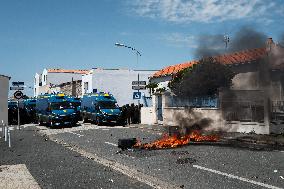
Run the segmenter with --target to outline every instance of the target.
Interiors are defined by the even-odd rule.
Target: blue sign
[[[136,99],[141,99],[141,92],[133,92],[133,97],[134,101]]]

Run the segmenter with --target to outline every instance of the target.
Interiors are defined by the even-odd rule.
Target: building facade
[[[192,61],[167,67],[155,73],[150,79],[150,83],[158,83],[158,88],[164,88],[166,89],[164,93],[158,92],[153,96],[153,107],[145,108],[141,111],[142,123],[160,123],[164,125],[176,126],[181,125],[187,122],[193,114],[199,115],[196,117],[207,118],[213,120],[212,126],[228,131],[237,132],[255,132],[260,134],[279,133],[284,133],[284,100],[283,102],[284,95],[283,91],[284,83],[284,48],[277,44],[276,45],[270,37],[266,42],[266,47],[254,49],[250,49],[234,53],[211,57],[211,60],[215,61],[230,67],[234,73],[236,73],[232,81],[232,88],[220,92],[218,97],[219,103],[218,107],[209,108],[205,107],[201,108],[181,106],[175,105],[182,103],[177,103],[170,90],[164,86],[172,80],[176,73],[184,69],[199,63],[198,61]]]
[[[60,89],[59,85],[63,83],[71,82],[77,81],[82,79],[82,74],[84,74],[88,73],[88,70],[76,70],[56,69],[44,69],[42,73],[40,74],[36,73],[34,79],[34,96],[36,97],[41,94],[50,93],[54,93],[61,92]]]
[[[2,119],[5,124],[8,124],[8,101],[9,83],[10,77],[2,75],[0,75],[0,107],[0,124],[2,124]]]
[[[139,81],[146,81],[146,84],[148,84],[149,78],[151,76],[157,71],[155,70],[140,70],[118,69],[108,69],[94,68],[88,73],[83,75],[82,80],[82,91],[83,95],[88,93],[99,92],[108,92],[114,95],[117,101],[119,106],[132,103],[137,104],[138,100],[133,100],[133,94],[136,90],[132,90],[132,81],[138,81],[138,73],[139,75]],[[143,96],[149,96],[149,92],[146,88],[146,90],[140,90]],[[138,102],[143,103],[142,100]]]

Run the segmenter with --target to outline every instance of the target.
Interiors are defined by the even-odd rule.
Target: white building
[[[10,77],[2,75],[0,75],[0,125],[2,121],[3,120],[5,124],[8,124],[8,99],[9,83]]]
[[[118,69],[106,69],[94,68],[86,74],[82,76],[82,94],[90,93],[95,92],[109,92],[114,95],[117,101],[119,106],[133,103],[137,104],[138,102],[137,100],[133,100],[133,94],[136,90],[132,90],[132,81],[138,81],[138,73],[139,75],[139,81],[146,81],[146,84],[148,84],[149,78],[151,76],[157,71],[155,70],[140,70]],[[149,96],[148,90],[141,90],[142,95]]]
[[[85,70],[75,70],[57,69],[44,69],[42,73],[40,74],[36,73],[34,79],[34,95],[35,97],[41,94],[48,93],[59,92],[61,91],[57,91],[58,87],[54,87],[60,84],[77,80],[81,80],[82,78],[82,74],[85,74],[89,71]]]

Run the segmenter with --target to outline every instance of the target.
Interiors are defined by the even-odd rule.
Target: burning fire
[[[177,136],[168,136],[167,134],[163,135],[163,137],[162,138],[150,143],[148,143],[142,144],[139,140],[134,146],[134,147],[146,149],[156,149],[175,148],[184,145],[189,144],[190,141],[198,142],[205,141],[215,142],[219,140],[219,136],[215,135],[203,135],[198,131],[194,131],[189,134],[184,136],[179,137]]]

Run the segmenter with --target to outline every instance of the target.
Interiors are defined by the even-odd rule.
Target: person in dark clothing
[[[134,124],[134,122],[135,110],[134,103],[132,103],[129,109],[130,109],[130,115],[131,123]]]
[[[124,105],[120,108],[121,112],[120,122],[123,126],[124,125],[127,123],[127,113],[126,106]]]
[[[131,123],[131,110],[129,109],[131,109],[129,105],[130,104],[126,104],[126,114],[127,124],[130,125]]]

